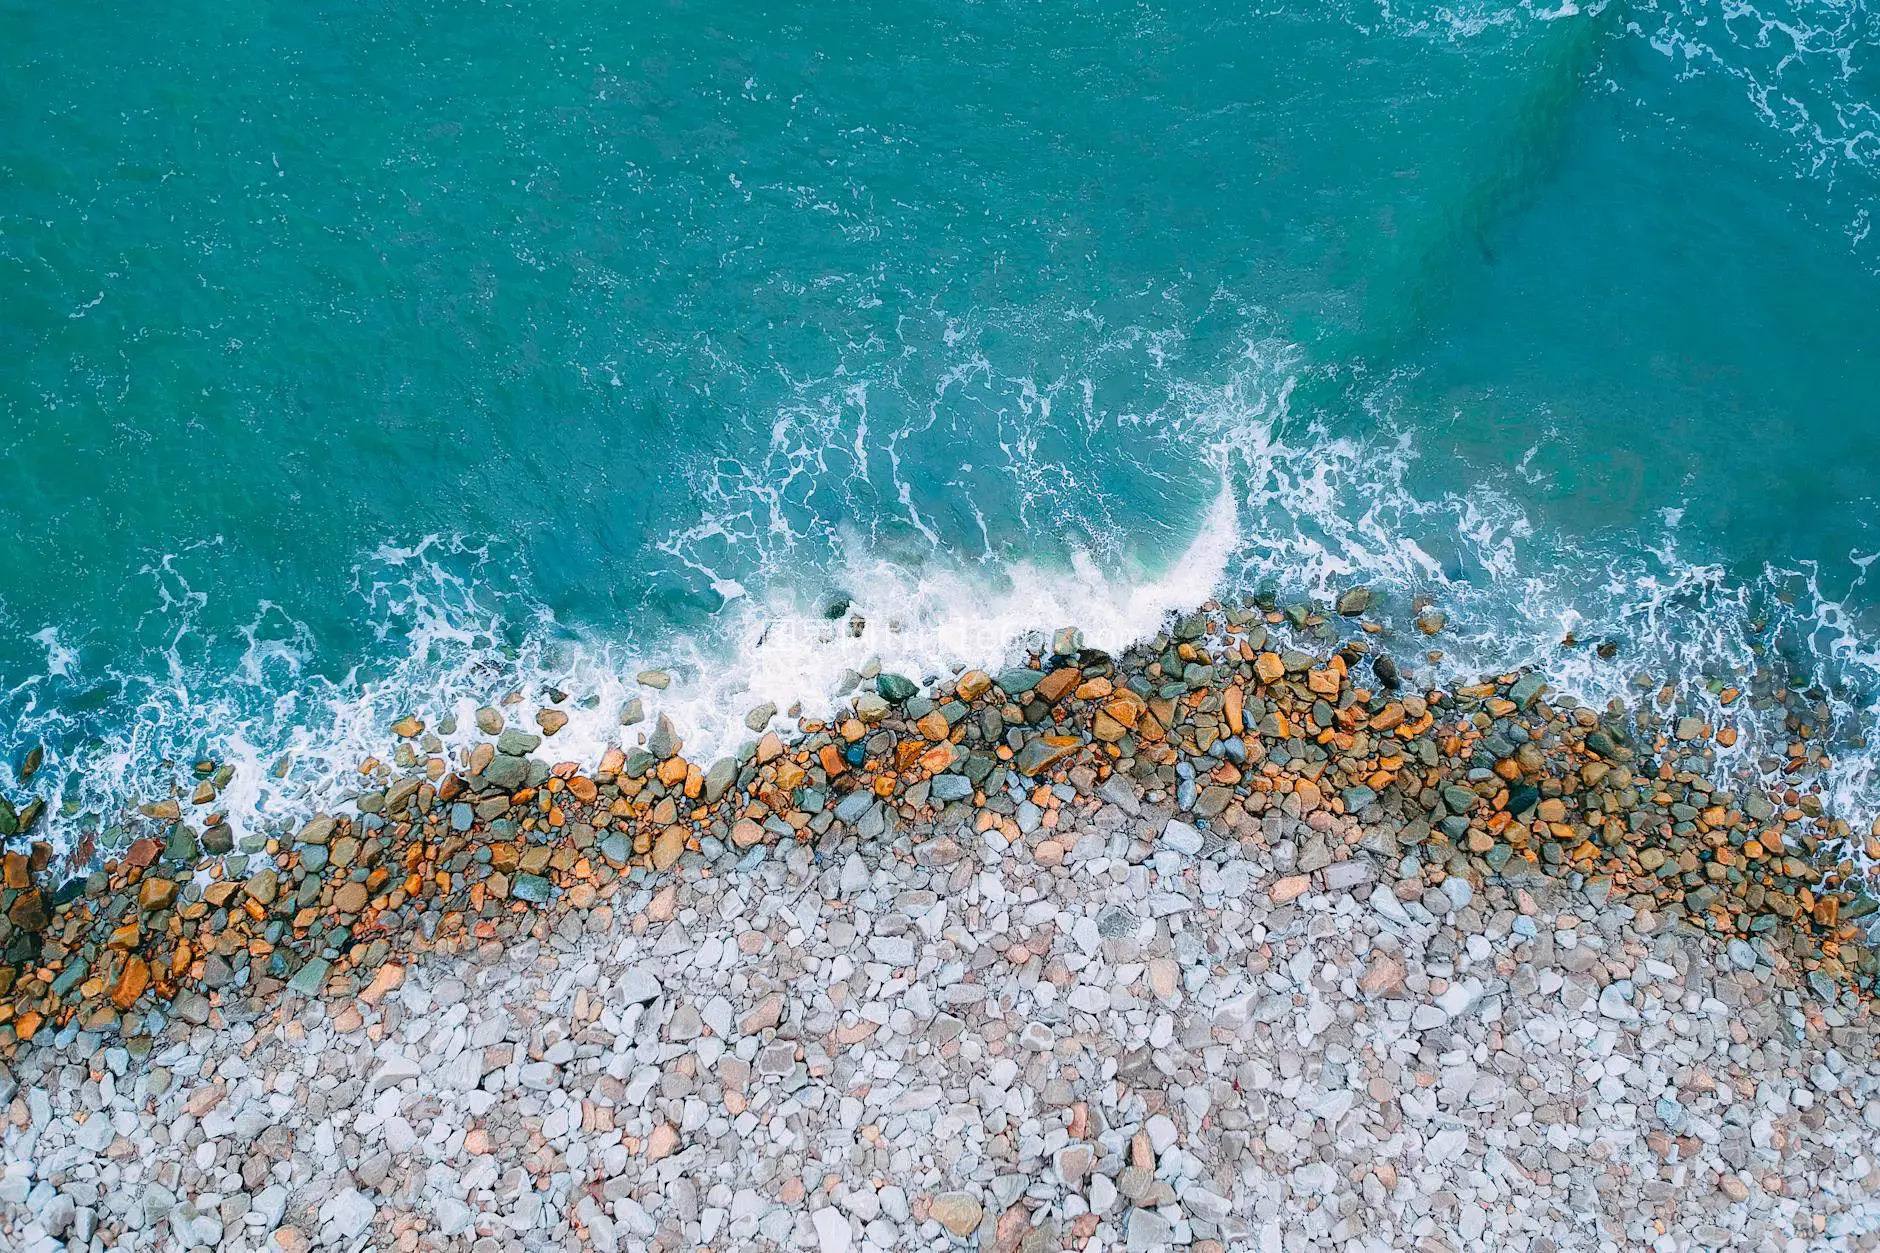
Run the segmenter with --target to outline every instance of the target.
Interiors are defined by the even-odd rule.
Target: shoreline
[[[1667,913],[1736,943],[1735,960],[1802,983],[1836,1014],[1867,1013],[1877,960],[1858,925],[1875,903],[1852,887],[1824,888],[1820,853],[1855,837],[1805,792],[1725,794],[1705,771],[1709,745],[1735,733],[1692,716],[1657,718],[1649,703],[1604,712],[1548,697],[1545,677],[1527,672],[1437,691],[1403,691],[1386,653],[1370,649],[1369,593],[1357,589],[1323,615],[1210,604],[1114,657],[1085,650],[1075,629],[1062,629],[1022,667],[945,678],[930,692],[903,675],[873,675],[832,721],[800,721],[787,740],[772,730],[748,756],[691,763],[664,717],[632,748],[611,748],[598,763],[549,762],[566,715],[552,707],[479,711],[480,742],[453,761],[416,716],[391,727],[393,766],[366,762],[355,815],[321,815],[256,858],[233,852],[224,827],[195,832],[179,799],[142,807],[145,819],[170,829],[138,840],[83,879],[49,884],[50,848],[8,852],[0,911],[0,1059],[46,1032],[109,1031],[133,1038],[177,1016],[192,1021],[226,998],[358,994],[425,951],[451,953],[528,934],[687,864],[699,873],[754,863],[775,846],[906,829],[918,837],[988,829],[1046,861],[1066,851],[1051,837],[1061,814],[1128,788],[1172,808],[1198,830],[1269,844],[1268,814],[1300,827],[1300,877],[1348,874],[1354,858],[1409,870],[1431,892],[1453,876],[1471,886],[1562,878],[1597,907],[1623,902],[1637,913]],[[1348,630],[1337,650],[1297,651],[1281,635],[1327,622]],[[190,802],[213,809],[217,779],[204,778]]]

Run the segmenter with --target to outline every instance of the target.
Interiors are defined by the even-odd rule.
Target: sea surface
[[[1880,443],[1880,17],[1856,3],[1091,2],[348,4],[0,4],[0,792],[48,799],[58,840],[120,841],[125,804],[167,794],[199,759],[238,767],[224,802],[245,838],[342,798],[399,715],[438,719],[510,692],[566,694],[569,758],[644,731],[618,722],[629,697],[675,718],[692,754],[730,751],[753,705],[821,707],[843,671],[873,658],[922,676],[1000,659],[1030,632],[1078,622],[1093,645],[1117,647],[1208,596],[1270,591],[1284,601],[1371,584],[1393,629],[1383,641],[1420,680],[1537,663],[1588,700],[1671,685],[1700,706],[1721,686],[1806,691],[1804,722],[1830,714],[1835,804],[1863,826],[1880,808],[1864,722],[1880,685],[1875,489]],[[1744,699],[1742,744],[1719,768],[1750,772],[1788,738]],[[1418,595],[1449,614],[1435,641],[1408,625]],[[667,691],[634,682],[646,666],[673,672]]]

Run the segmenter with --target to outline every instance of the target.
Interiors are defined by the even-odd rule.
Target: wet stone
[[[313,996],[319,994],[323,986],[330,964],[325,958],[313,957],[304,964],[287,984],[291,990],[304,996]]]
[[[548,879],[536,874],[520,873],[515,878],[511,887],[511,897],[536,904],[545,904],[553,897],[553,888]]]
[[[884,672],[876,678],[876,692],[885,700],[894,704],[904,703],[918,692],[918,685],[912,680],[902,675]]]
[[[194,862],[200,856],[200,850],[196,836],[186,825],[179,824],[170,836],[165,846],[164,855],[165,860],[180,863]]]

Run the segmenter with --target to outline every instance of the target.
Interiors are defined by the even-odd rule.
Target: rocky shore
[[[1516,674],[1446,691],[1409,690],[1355,595],[1330,614],[1212,606],[1117,658],[1091,652],[1067,628],[1018,668],[928,680],[874,673],[826,724],[754,710],[749,752],[693,763],[666,722],[595,763],[551,762],[562,713],[515,702],[478,713],[479,742],[455,755],[414,715],[349,807],[243,853],[217,818],[214,767],[194,792],[144,807],[153,831],[85,877],[53,886],[46,846],[6,854],[0,985],[0,1094],[8,1103],[0,1229],[23,1247],[809,1248],[1182,1246],[1403,1248],[1873,1247],[1880,1089],[1868,1001],[1876,969],[1851,868],[1831,860],[1859,838],[1803,788],[1723,790],[1712,767],[1729,722],[1551,699],[1543,675]],[[1351,638],[1314,652],[1298,642],[1343,624]]]

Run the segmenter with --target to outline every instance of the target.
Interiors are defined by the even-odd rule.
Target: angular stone
[[[876,691],[883,699],[895,704],[905,703],[919,691],[918,685],[912,680],[902,675],[884,672],[876,678]]]
[[[319,995],[323,987],[330,964],[325,958],[314,957],[309,959],[296,973],[288,984],[289,989],[301,995],[309,997]]]
[[[1200,832],[1190,824],[1173,819],[1166,823],[1159,842],[1165,847],[1189,856],[1197,855],[1203,847],[1203,838]]]
[[[663,713],[658,717],[654,730],[648,738],[645,750],[656,759],[662,761],[669,760],[675,756],[680,746],[680,740],[668,716]]]
[[[1014,767],[1027,776],[1037,776],[1071,755],[1083,746],[1083,741],[1076,736],[1044,735],[1028,741],[1019,751],[1014,760]]]
[[[512,882],[511,897],[535,904],[547,904],[553,895],[553,887],[549,880],[537,874],[519,873]]]
[[[129,1011],[151,982],[151,969],[142,957],[132,955],[126,959],[123,969],[111,987],[110,996],[112,1002],[120,1011]]]
[[[737,780],[738,764],[734,759],[727,757],[718,759],[705,774],[703,782],[703,797],[708,804],[716,804]]]
[[[983,1208],[979,1200],[969,1193],[961,1191],[941,1193],[933,1198],[929,1206],[929,1216],[940,1224],[956,1237],[965,1238],[970,1236],[979,1228],[983,1215]]]
[[[151,876],[145,878],[139,886],[138,899],[140,908],[146,912],[153,912],[167,908],[175,901],[178,891],[178,884],[173,880],[159,876]]]
[[[1016,696],[1028,693],[1040,683],[1044,676],[1044,672],[1026,667],[1013,667],[999,672],[998,685],[1009,695]]]

